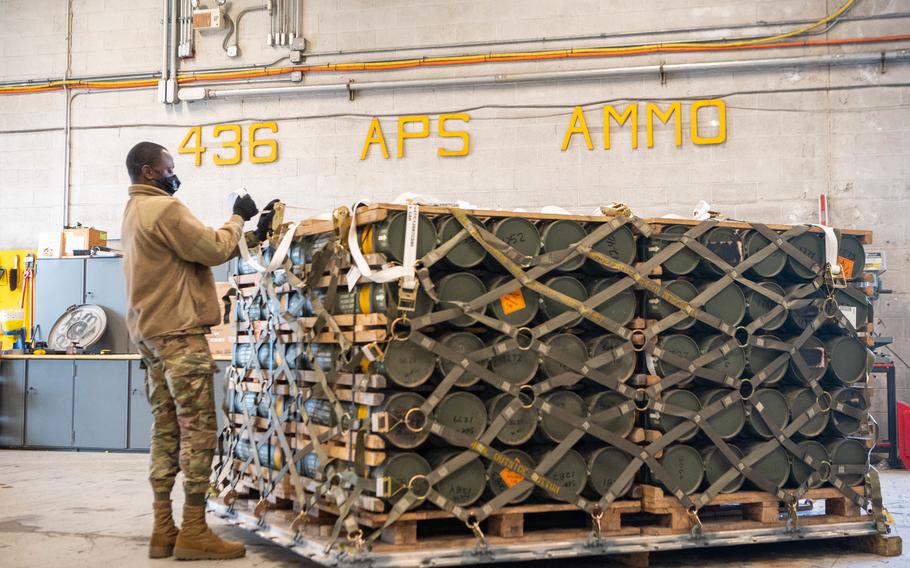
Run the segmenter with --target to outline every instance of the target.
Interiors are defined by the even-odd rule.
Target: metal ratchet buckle
[[[692,526],[691,535],[692,533],[693,538],[700,538],[702,534],[703,525],[698,514],[698,510],[694,507],[690,507],[692,508],[687,509],[687,513]]]
[[[793,531],[797,531],[799,529],[798,522],[797,501],[798,500],[794,499],[787,503],[787,508],[788,518],[787,525],[789,530]]]
[[[602,520],[604,513],[601,509],[597,508],[591,513],[591,515],[594,535],[599,539],[602,535]]]
[[[358,551],[362,550],[364,545],[363,533],[362,529],[358,528],[354,531],[348,533],[346,537],[349,545]]]
[[[824,270],[824,280],[826,285],[832,290],[840,288],[846,288],[848,285],[846,277],[842,268],[839,275],[834,275],[832,271],[832,267],[830,263],[826,263]]]
[[[627,204],[620,202],[614,202],[609,205],[601,207],[601,213],[606,216],[612,216],[616,215],[628,217],[632,216],[631,208]]]
[[[415,282],[414,288],[409,289],[403,286],[399,286],[398,295],[398,311],[404,313],[411,313],[415,311],[417,299],[417,291],[420,284]]]
[[[483,532],[480,527],[480,523],[475,516],[471,515],[465,523],[468,528],[471,529],[476,539],[478,540],[477,547],[484,550],[487,546],[487,541]]]
[[[270,503],[263,496],[257,503],[254,509],[254,516],[261,522],[264,515],[270,508]]]
[[[352,222],[350,210],[346,206],[342,206],[335,209],[332,214],[333,229],[339,238],[339,243],[342,248],[347,249],[348,244],[346,238],[349,231],[351,222]]]

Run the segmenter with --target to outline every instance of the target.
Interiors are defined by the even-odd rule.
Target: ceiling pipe
[[[187,101],[244,97],[301,94],[345,93],[351,95],[360,91],[400,89],[460,87],[562,81],[595,80],[648,76],[665,77],[670,74],[685,73],[712,73],[738,71],[754,71],[800,67],[830,66],[846,66],[872,64],[886,64],[910,59],[910,50],[902,50],[809,56],[767,58],[759,59],[649,65],[641,66],[527,73],[502,74],[468,77],[360,82],[352,81],[345,83],[224,89],[198,88],[184,88],[179,90],[179,99]]]

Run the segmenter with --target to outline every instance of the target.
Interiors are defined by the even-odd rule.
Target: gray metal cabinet
[[[152,418],[145,388],[145,370],[140,368],[141,361],[130,361],[129,388],[129,407],[128,448],[133,449],[150,449],[150,435],[152,423]]]
[[[83,303],[84,295],[84,274],[85,262],[81,259],[38,259],[36,267],[35,294],[35,322],[40,328],[40,339],[47,339],[54,324],[61,315],[71,306]]]
[[[25,423],[26,362],[26,360],[7,360],[0,360],[0,446],[20,446],[24,445]]]
[[[98,361],[76,360],[75,364],[73,408],[73,445],[80,448],[124,449],[127,447],[128,393],[129,361]]]
[[[26,414],[25,445],[43,447],[71,447],[73,443],[73,377],[74,361],[48,360],[44,361],[30,360],[28,366],[26,381]]]
[[[127,311],[127,299],[124,276],[121,258],[94,258],[85,260],[85,284],[84,303],[91,304],[97,304],[103,308],[107,317],[107,327],[103,338],[89,350],[97,353],[102,348],[110,349],[112,353],[126,353],[136,350],[131,347],[125,318]]]

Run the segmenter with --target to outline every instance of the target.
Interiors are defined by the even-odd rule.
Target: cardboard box
[[[234,336],[232,323],[235,321],[235,301],[232,296],[230,303],[229,316],[229,322],[211,328],[211,332],[207,337],[210,349],[214,356],[232,356]],[[231,283],[216,283],[216,287],[219,303],[228,290],[233,287]]]
[[[87,250],[97,246],[107,246],[107,232],[99,230],[95,228],[76,228],[74,229],[65,229],[63,232],[64,239],[63,256],[74,256],[73,250]]]
[[[64,246],[64,236],[62,232],[41,232],[38,239],[37,258],[58,258],[63,256]]]

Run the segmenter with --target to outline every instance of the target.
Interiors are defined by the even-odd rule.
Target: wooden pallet
[[[781,503],[775,495],[759,491],[741,491],[716,496],[699,514],[703,527],[703,532],[733,530],[772,526],[787,526],[786,513],[782,519]],[[655,521],[654,526],[643,527],[643,534],[679,534],[691,532],[692,523],[686,509],[674,496],[665,494],[661,486],[641,485],[642,512],[651,514]],[[825,502],[825,514],[801,514],[798,523],[817,525],[860,520],[868,515],[845,497],[834,487],[810,490],[803,498],[815,502]],[[863,487],[857,487],[853,489],[862,495]]]

